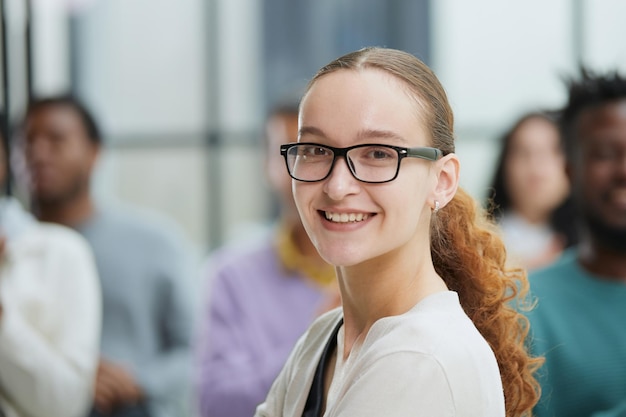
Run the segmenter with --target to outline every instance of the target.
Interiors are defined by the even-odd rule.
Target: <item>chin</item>
[[[356,249],[348,249],[344,246],[336,248],[326,247],[318,248],[318,251],[323,259],[328,263],[334,266],[341,267],[347,267],[354,266],[366,261],[368,259],[362,250],[360,251]]]
[[[31,192],[32,200],[40,204],[47,205],[53,205],[58,204],[63,202],[65,200],[57,193],[53,192],[49,192],[48,190],[37,189]]]
[[[586,223],[590,233],[594,236],[596,240],[600,242],[605,246],[626,254],[626,223],[620,218],[613,221],[606,220],[609,216],[604,216],[586,213],[585,217],[586,219]]]

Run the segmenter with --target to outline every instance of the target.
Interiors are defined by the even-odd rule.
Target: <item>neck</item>
[[[583,267],[591,273],[603,279],[626,282],[626,252],[612,248],[608,248],[592,239],[583,239],[579,245],[579,261]]]
[[[93,215],[95,209],[93,201],[88,194],[84,194],[67,201],[49,202],[33,199],[33,212],[40,221],[56,223],[71,227],[76,227]]]
[[[549,219],[549,214],[545,212],[540,211],[531,209],[519,209],[515,210],[516,214],[522,218],[530,224],[535,225],[539,225],[543,224],[548,223]]]
[[[428,246],[428,251],[422,251],[422,255],[409,257],[405,254],[385,255],[385,260],[379,258],[373,259],[363,264],[351,267],[341,267],[337,268],[338,279],[341,292],[344,315],[344,330],[345,339],[343,355],[347,357],[355,344],[361,342],[373,324],[378,320],[384,317],[394,316],[406,313],[420,301],[426,297],[437,292],[448,291],[444,282],[435,271]]]

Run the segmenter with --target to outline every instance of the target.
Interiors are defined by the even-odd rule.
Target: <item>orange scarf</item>
[[[303,275],[321,287],[327,287],[336,283],[336,275],[334,267],[325,263],[321,264],[318,259],[314,259],[301,253],[294,241],[292,230],[283,223],[278,228],[276,235],[276,249],[280,260],[284,268],[290,271],[294,271]]]

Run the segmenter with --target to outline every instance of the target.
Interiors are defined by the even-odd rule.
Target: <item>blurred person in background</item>
[[[515,265],[530,269],[534,269],[546,265],[558,257],[564,249],[572,244],[571,222],[563,222],[568,206],[569,183],[565,171],[565,161],[560,142],[558,127],[552,117],[546,113],[534,112],[523,115],[501,139],[501,148],[489,193],[487,205],[490,215],[500,226],[509,258]]]
[[[8,417],[82,417],[87,413],[91,403],[98,358],[101,320],[101,293],[94,260],[87,242],[76,232],[63,226],[41,223],[23,209],[18,201],[2,193],[0,197],[0,415]],[[7,151],[0,145],[0,186],[4,190],[8,170]]]
[[[537,299],[536,308],[529,313],[532,347],[535,354],[545,355],[545,366],[540,370],[539,380],[542,386],[542,399],[534,411],[535,417],[626,417],[626,297],[626,77],[617,73],[594,74],[584,68],[579,78],[568,80],[568,101],[560,115],[560,127],[567,158],[567,169],[577,210],[580,241],[577,247],[566,251],[554,264],[530,274],[531,291]]]
[[[97,160],[101,150],[101,137],[95,119],[75,97],[61,96],[32,101],[28,106],[23,123],[20,148],[25,159],[26,177],[34,214],[41,220],[63,224],[76,229],[89,241],[94,252],[103,292],[103,320],[100,363],[98,367],[92,416],[137,417],[141,416],[168,417],[179,415],[183,402],[188,401],[191,357],[190,349],[192,304],[190,300],[191,271],[184,241],[171,224],[150,217],[141,211],[100,204],[93,198],[90,185]]]
[[[294,204],[291,188],[291,181],[279,151],[281,145],[296,140],[298,128],[298,97],[287,97],[274,107],[267,118],[264,142],[266,176],[279,204],[278,222],[264,239],[244,246],[228,245],[212,254],[203,273],[207,291],[195,342],[196,346],[195,387],[199,414],[204,417],[251,417],[257,405],[263,401],[297,339],[320,313],[339,305],[339,296],[336,288],[334,268],[322,260],[305,232]]]

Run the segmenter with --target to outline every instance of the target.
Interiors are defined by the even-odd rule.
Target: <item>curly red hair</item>
[[[490,345],[497,359],[503,384],[507,416],[530,416],[532,407],[537,403],[540,395],[540,387],[533,375],[543,362],[541,358],[529,357],[525,343],[529,328],[528,320],[518,310],[527,307],[525,295],[528,289],[525,270],[519,269],[507,269],[506,264],[506,250],[493,224],[488,220],[484,212],[470,195],[459,189],[452,201],[435,215],[432,225],[431,251],[435,268],[450,289],[458,293],[463,308]]]

